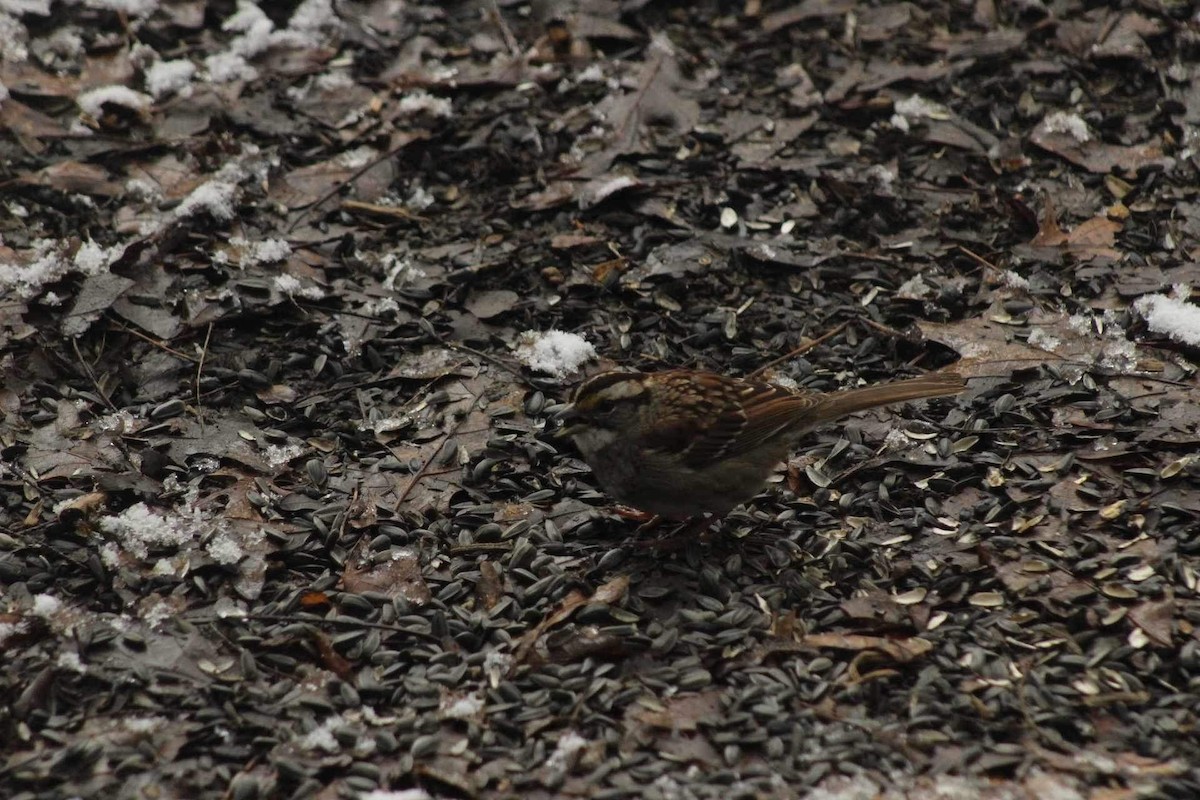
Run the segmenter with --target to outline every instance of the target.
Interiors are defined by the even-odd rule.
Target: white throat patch
[[[612,444],[619,437],[615,431],[604,428],[593,427],[576,434],[572,438],[576,446],[585,457],[589,458]]]

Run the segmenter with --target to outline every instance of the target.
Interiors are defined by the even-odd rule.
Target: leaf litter
[[[5,796],[176,793],[186,797],[444,795],[778,796],[793,788],[884,796],[1193,796],[1200,787],[1194,728],[1197,490],[1195,161],[1189,136],[1200,116],[1184,11],[1170,7],[1130,9],[748,2],[727,9],[585,2],[567,12],[529,4],[453,7],[307,1],[285,11],[258,6],[9,4],[0,14],[0,369],[0,587],[2,792]],[[904,406],[814,433],[771,489],[720,524],[715,541],[660,553],[624,545],[631,532],[548,422],[593,354],[607,367],[699,366],[747,375],[786,352],[775,379],[824,390],[955,364],[971,381],[963,398]]]

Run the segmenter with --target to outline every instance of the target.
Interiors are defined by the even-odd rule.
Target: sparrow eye
[[[592,406],[591,415],[595,418],[606,418],[612,415],[619,405],[618,401],[611,399],[603,399],[598,401]]]

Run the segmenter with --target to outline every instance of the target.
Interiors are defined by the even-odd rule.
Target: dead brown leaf
[[[1175,600],[1169,597],[1163,600],[1142,602],[1130,609],[1128,613],[1129,619],[1143,631],[1156,646],[1163,647],[1171,647],[1173,640],[1173,621],[1175,610]]]
[[[715,765],[721,763],[719,752],[700,731],[700,723],[707,723],[721,714],[723,693],[715,689],[668,698],[664,702],[647,705],[631,704],[625,714],[624,726],[632,739],[653,744],[656,750],[687,763]]]
[[[1032,368],[1051,361],[1069,362],[1084,366],[1112,361],[1114,365],[1127,357],[1127,348],[1123,339],[1107,339],[1073,327],[1067,315],[1035,309],[1019,320],[1010,318],[998,300],[983,316],[969,318],[953,323],[916,322],[918,327],[926,338],[946,344],[959,352],[964,357],[954,368],[969,377],[995,377],[1015,370]],[[1018,337],[1017,332],[1024,332],[1026,336]]]
[[[1043,213],[1039,223],[1039,230],[1029,244],[1038,247],[1058,247],[1081,259],[1103,257],[1115,260],[1121,257],[1122,253],[1114,248],[1117,233],[1123,228],[1122,223],[1103,215],[1099,215],[1083,222],[1068,233],[1063,231],[1057,221],[1054,203],[1047,194],[1044,198]]]
[[[269,192],[270,198],[292,209],[302,209],[327,197],[339,187],[352,181],[356,200],[373,201],[380,197],[395,178],[395,170],[391,160],[386,158],[372,165],[362,174],[358,174],[366,165],[357,154],[354,158],[343,156],[292,170],[272,183]],[[361,158],[374,159],[378,154],[363,154]]]
[[[513,668],[526,662],[532,649],[548,630],[566,620],[579,608],[590,603],[614,604],[620,600],[628,589],[630,577],[621,575],[598,587],[590,597],[576,590],[568,594],[554,611],[540,622],[520,639],[514,654]]]
[[[480,571],[480,579],[476,582],[475,594],[478,605],[485,610],[489,610],[497,604],[504,594],[503,581],[499,570],[493,561],[485,559],[479,563]]]
[[[579,247],[583,247],[602,243],[603,239],[582,233],[572,232],[556,234],[551,240],[550,245],[551,249],[560,250],[567,250]]]
[[[1138,145],[1116,145],[1101,141],[1092,134],[1082,140],[1074,133],[1062,130],[1048,121],[1049,117],[1037,125],[1028,137],[1031,143],[1068,161],[1097,174],[1104,174],[1117,170],[1131,174],[1146,166],[1159,165],[1170,171],[1176,160],[1166,155],[1157,139]]]
[[[390,597],[401,597],[417,606],[423,606],[432,599],[432,594],[421,573],[419,559],[415,551],[404,549],[382,554],[382,561],[357,569],[349,559],[344,568],[342,578],[343,587],[350,592],[362,592],[369,591],[383,593]]]
[[[487,320],[514,309],[520,298],[518,294],[510,290],[496,289],[498,290],[485,290],[474,292],[467,299],[465,305],[466,310],[481,320]]]
[[[761,25],[765,32],[771,33],[813,18],[831,16],[840,16],[853,10],[857,4],[855,0],[805,0],[792,8],[762,16]]]
[[[311,638],[317,650],[322,666],[335,674],[343,680],[351,680],[354,673],[353,664],[336,651],[329,636],[321,631],[314,630],[310,631]]]
[[[76,161],[61,161],[34,172],[22,176],[16,179],[18,183],[33,186],[42,186],[65,192],[110,197],[118,197],[126,192],[122,185],[108,179],[108,172],[101,167]]]
[[[60,138],[70,135],[69,130],[54,119],[8,96],[0,106],[0,130],[7,130],[17,138],[23,148],[30,153],[36,155],[43,153],[47,146],[40,140],[51,138]]]

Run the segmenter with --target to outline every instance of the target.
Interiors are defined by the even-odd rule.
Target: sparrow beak
[[[555,438],[567,438],[572,437],[584,430],[586,426],[582,422],[582,417],[573,405],[569,405],[554,415],[553,419],[557,421],[560,426],[551,434]]]

